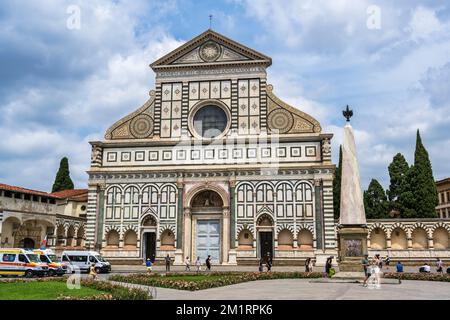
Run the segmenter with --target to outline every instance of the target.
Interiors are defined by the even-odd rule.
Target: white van
[[[111,271],[111,264],[104,259],[98,252],[92,251],[63,251],[61,258],[62,263],[66,265],[69,273],[72,273],[76,271],[76,268],[79,268],[81,272],[89,272],[90,266],[93,262],[95,265],[95,269],[97,273],[107,273]]]
[[[40,261],[39,256],[31,251],[19,248],[13,249],[7,248],[9,249],[0,249],[0,276],[18,276],[22,275],[30,278],[36,275],[39,276],[43,276],[47,275],[48,270],[48,266]]]

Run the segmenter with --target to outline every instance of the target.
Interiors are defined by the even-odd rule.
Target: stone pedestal
[[[177,266],[179,265],[183,265],[183,253],[181,249],[176,249],[175,254],[174,261],[173,265]]]
[[[368,232],[366,226],[354,226],[346,225],[340,227],[338,231],[339,245],[339,272],[364,272],[363,267],[361,262],[367,252],[367,238]]]
[[[235,249],[230,249],[228,253],[228,263],[226,264],[231,265],[237,265],[237,253]]]

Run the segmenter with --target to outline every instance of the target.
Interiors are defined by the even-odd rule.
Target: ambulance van
[[[53,251],[54,250],[48,249],[37,249],[32,251],[39,256],[41,262],[47,264],[48,268],[48,275],[51,276],[61,276],[67,273],[67,266],[58,261],[57,257]]]
[[[32,251],[23,249],[12,249],[8,248],[6,249],[0,249],[0,275],[4,277],[7,276],[24,276],[30,278],[34,276],[43,276],[47,275],[48,271],[48,266],[40,261],[39,256]]]

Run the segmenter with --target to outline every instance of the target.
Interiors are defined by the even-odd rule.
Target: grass
[[[61,295],[79,298],[104,294],[105,292],[81,286],[81,288],[71,290],[67,288],[66,282],[58,281],[48,281],[44,282],[30,281],[23,281],[25,282],[4,283],[0,283],[0,300],[55,300]]]

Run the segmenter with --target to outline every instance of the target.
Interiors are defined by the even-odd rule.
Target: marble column
[[[228,261],[228,255],[230,247],[230,212],[228,208],[224,208],[223,211],[223,230],[222,235],[223,233],[222,242],[222,263],[227,265]]]
[[[191,231],[191,212],[190,208],[185,208],[184,211],[184,219],[183,226],[184,231],[183,248],[183,256],[184,258],[188,257],[191,259]]]

